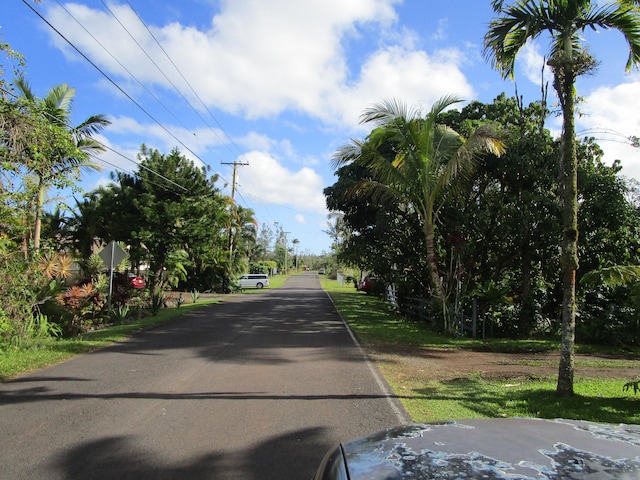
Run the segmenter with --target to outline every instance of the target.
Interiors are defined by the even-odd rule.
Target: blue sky
[[[113,150],[102,155],[104,171],[84,176],[82,185],[86,192],[108,181],[108,174],[115,166],[129,172],[137,169],[133,162],[142,142],[167,154],[175,146],[186,156],[220,174],[219,188],[230,195],[231,163],[238,162],[237,202],[254,210],[261,225],[280,224],[291,240],[298,238],[300,250],[319,254],[330,249],[323,189],[336,181],[330,161],[333,152],[350,138],[368,134],[358,123],[359,114],[369,105],[391,97],[428,109],[441,95],[452,94],[489,103],[502,92],[513,96],[516,83],[503,80],[482,57],[482,39],[492,15],[489,0],[186,0],[83,0],[76,2],[56,0],[29,3],[89,60],[82,56],[20,0],[5,0],[0,17],[0,39],[27,57],[26,76],[37,96],[44,96],[52,86],[66,82],[77,89],[73,115],[76,124],[95,112],[109,115],[113,123],[97,138]],[[640,76],[637,70],[625,74],[627,46],[618,32],[587,32],[584,39],[602,64],[596,74],[578,81],[578,93],[583,97],[577,129],[591,132],[601,142],[607,163],[621,159],[625,176],[640,178],[640,152],[625,143],[625,136],[640,135]],[[517,60],[516,84],[526,103],[540,99],[540,78],[548,43],[543,38],[539,43],[528,45]],[[552,131],[559,132],[560,118],[548,121]],[[550,87],[550,102],[556,99]]]

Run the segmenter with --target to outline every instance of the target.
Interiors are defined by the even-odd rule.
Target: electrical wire
[[[576,136],[585,135],[608,135],[618,137],[618,139],[601,137],[596,140],[603,141],[607,141],[624,144],[628,145],[634,148],[640,148],[640,143],[637,136],[627,135],[621,133],[615,130],[606,128],[592,128],[586,129],[576,132]]]
[[[129,171],[93,154],[94,153],[88,153],[89,156],[95,159],[112,167],[117,170],[122,171],[134,177],[138,175],[136,172]],[[180,192],[177,191],[170,188],[166,185],[157,183],[151,180],[147,179],[147,183],[148,182],[152,185],[180,196]],[[181,188],[186,191],[189,191],[172,181],[162,177],[172,183],[173,183]]]
[[[172,184],[186,192],[190,191],[183,186],[169,179],[161,174],[130,158],[107,145],[91,137],[96,143],[106,150],[108,150],[117,155],[133,163],[140,168],[145,170],[161,178],[167,182]],[[136,174],[105,160],[90,152],[84,152],[93,158],[113,167],[131,174],[136,176]],[[15,93],[4,88],[0,88],[0,91],[18,101],[21,97],[15,94]],[[45,117],[49,117],[51,121],[59,122],[59,119],[55,117],[48,112],[44,111],[41,112]],[[74,128],[68,124],[63,124],[69,131],[74,130]],[[28,116],[24,117],[27,122],[31,120]],[[153,185],[160,186],[159,184],[155,184]]]
[[[159,66],[146,50],[131,33],[123,23],[107,5],[103,0],[102,3],[109,12],[138,47],[155,67],[158,71],[172,87],[173,89],[200,119],[212,132],[220,141],[222,145],[229,147],[227,143],[218,133],[205,119],[201,114],[185,96],[175,84]],[[162,46],[142,19],[129,3],[129,7],[136,16],[138,20],[144,27],[175,69],[181,76],[185,82],[199,99],[200,99],[189,83]],[[209,112],[210,116],[214,119],[231,144],[235,146],[234,142],[214,116]],[[203,104],[206,110],[206,105]]]
[[[177,66],[153,33],[149,28],[141,17],[133,7],[129,1],[130,0],[125,0],[129,7],[137,17],[141,24],[142,24],[177,72],[179,74],[191,91],[200,102],[203,107],[219,127],[229,141],[235,148],[239,156],[241,152],[237,145],[232,138],[209,109],[206,104]],[[196,113],[200,116],[196,109],[191,104],[179,91],[171,81],[165,76],[165,77],[188,104],[193,108]],[[201,117],[200,117],[207,126],[209,126],[205,120]]]
[[[136,106],[205,165],[204,161],[150,114],[142,105],[133,98],[89,58],[25,0],[23,1],[26,5],[79,54],[86,60]],[[161,44],[128,0],[126,1],[141,23],[194,94],[228,139],[230,144],[240,153],[239,148],[224,128],[212,113],[190,83],[178,68]],[[134,79],[145,88],[158,103],[162,104],[150,91],[103,46],[68,10],[57,2],[94,40],[99,45]],[[164,74],[155,62],[111,10],[105,5],[109,12],[129,35],[159,71]],[[177,87],[165,76],[165,77],[176,91],[197,114],[197,109],[182,95]],[[251,208],[250,204],[244,196],[236,189],[238,195],[247,208]],[[106,148],[136,164],[142,166],[111,148],[105,146]],[[219,179],[226,183],[231,184],[221,174],[216,173]],[[211,129],[211,127],[202,116],[198,114],[201,120]],[[216,132],[212,129],[215,135],[222,141]],[[150,171],[155,174],[163,177],[156,172]],[[113,165],[108,162],[104,161],[107,165]],[[176,184],[180,188],[185,188]]]
[[[175,114],[143,83],[121,62],[73,15],[67,8],[58,1],[57,0],[58,5],[102,48],[128,75],[132,78],[159,104],[179,123],[187,130],[190,130],[179,117]]]
[[[129,158],[123,154],[115,150],[108,146],[98,142],[102,147],[108,150],[137,165],[139,168],[149,172],[159,177],[165,181],[181,189],[186,192],[189,192],[188,188],[185,187],[179,184],[159,173],[147,167],[141,163],[135,161]]]
[[[205,165],[208,164],[202,159],[178,138],[167,128],[162,124],[138,102],[132,97],[108,75],[90,59],[77,47],[69,40],[54,26],[34,8],[29,4],[27,0],[22,0],[22,2],[38,16],[43,21],[52,29],[71,47],[97,70],[114,86],[133,103],[144,113],[182,146]]]

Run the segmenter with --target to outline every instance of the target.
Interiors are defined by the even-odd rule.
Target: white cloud
[[[474,92],[458,66],[463,60],[461,53],[455,49],[438,51],[432,56],[413,48],[413,42],[396,39],[395,45],[370,46],[361,64],[348,65],[342,43],[350,36],[358,36],[358,28],[376,26],[381,39],[391,39],[386,28],[398,20],[393,6],[400,0],[326,0],[253,2],[236,0],[221,2],[221,10],[212,20],[210,31],[202,31],[175,23],[149,27],[197,93],[197,99],[128,6],[111,4],[110,9],[153,60],[148,58],[115,18],[106,12],[68,3],[65,8],[84,25],[94,38],[84,30],[59,6],[50,7],[48,17],[71,41],[137,96],[146,95],[115,60],[95,40],[117,53],[118,61],[141,82],[154,88],[172,89],[171,83],[179,87],[196,108],[201,108],[200,100],[212,107],[253,119],[277,115],[287,110],[302,113],[308,117],[319,118],[328,125],[354,125],[361,111],[375,101],[393,96],[400,97],[408,103],[421,102],[429,104],[444,94],[455,93],[471,98]],[[412,38],[412,33],[403,28],[403,39]]]
[[[300,210],[312,211],[317,213],[326,214],[325,199],[322,193],[324,181],[314,170],[307,167],[294,171],[285,167],[280,160],[267,152],[261,151],[253,151],[239,157],[239,161],[249,164],[242,167],[238,173],[238,189],[244,198],[250,199],[251,203],[259,205],[269,204],[283,206],[288,206]]]
[[[105,176],[100,176],[96,181],[88,185],[86,189],[86,192],[91,192],[98,189],[99,188],[107,187],[109,185],[113,184],[113,182],[109,177]]]
[[[437,40],[446,40],[448,36],[449,22],[448,18],[443,18],[438,20],[438,27],[435,32],[431,34],[432,39]]]
[[[266,135],[253,131],[236,140],[245,147],[251,150],[271,150],[275,147],[276,143],[275,141]]]
[[[550,69],[546,64],[544,56],[539,53],[538,45],[534,42],[529,42],[519,52],[517,61],[526,78],[535,85],[541,85],[542,81],[549,82],[549,85],[552,81],[552,73]]]
[[[410,51],[400,47],[389,47],[374,53],[362,67],[362,72],[357,84],[344,88],[340,95],[334,95],[332,99],[333,109],[326,112],[341,117],[341,123],[348,125],[355,125],[362,111],[370,105],[383,99],[397,98],[410,105],[421,105],[429,108],[438,99],[444,95],[455,94],[469,99],[473,98],[474,90],[459,68],[464,57],[457,49],[440,50],[432,56],[423,51]]]
[[[277,114],[288,108],[310,112],[322,106],[323,98],[346,78],[347,72],[341,40],[355,30],[358,23],[371,23],[383,25],[397,20],[392,6],[399,0],[327,0],[252,2],[235,0],[222,2],[220,12],[213,18],[211,30],[202,31],[175,23],[150,28],[183,74],[207,104],[252,118]],[[114,76],[128,78],[125,68],[143,83],[171,88],[171,82],[179,87],[197,103],[191,91],[128,6],[111,4],[110,9],[118,20],[106,12],[75,4],[50,7],[48,15],[54,25],[61,29],[68,39]],[[99,42],[117,54],[117,61],[101,47]],[[81,28],[68,14],[68,10],[86,29]],[[69,53],[69,47],[58,44]],[[140,47],[148,53],[150,60]]]
[[[174,148],[178,148],[184,156],[199,164],[201,160],[200,156],[206,153],[212,147],[229,144],[223,130],[205,127],[189,129],[183,126],[167,125],[160,125],[153,123],[142,123],[130,117],[121,116],[111,118],[112,122],[105,132],[112,136],[122,139],[133,135],[138,138],[144,138],[147,146],[167,153]],[[124,149],[134,147],[138,153],[140,144],[132,145],[125,143]]]
[[[637,94],[640,89],[640,76],[636,75],[627,82],[614,86],[600,87],[586,96],[585,102],[578,105],[578,112],[576,116],[578,137],[593,136],[604,151],[603,161],[610,165],[616,160],[621,160],[624,175],[640,179],[640,150],[629,145],[628,136],[640,136],[640,98]],[[552,72],[545,62],[535,43],[528,43],[521,51],[518,58],[522,61],[520,68],[528,80],[537,85],[541,85],[542,77],[541,69],[544,65],[544,81],[552,83]],[[561,116],[549,119],[549,125],[555,135],[561,135]],[[550,88],[549,94],[555,96],[554,90]]]
[[[137,161],[136,156],[139,152],[139,145],[129,148],[121,146],[114,146],[110,140],[102,134],[98,134],[93,137],[107,148],[106,150],[96,155],[98,159],[97,163],[101,165],[104,170],[111,170],[115,167],[119,170],[127,172],[132,172],[137,170]]]
[[[587,98],[585,103],[580,106],[581,115],[577,121],[579,130],[586,130],[585,134],[596,138],[598,142],[605,152],[604,160],[609,164],[617,159],[622,161],[624,175],[640,179],[640,150],[629,145],[626,139],[630,136],[640,136],[640,98],[637,94],[640,89],[640,76],[636,75],[629,81],[613,87],[601,87],[592,92]]]

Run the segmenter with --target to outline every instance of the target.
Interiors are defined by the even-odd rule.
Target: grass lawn
[[[549,377],[522,379],[512,382],[507,379],[497,381],[471,375],[467,378],[435,381],[425,378],[399,384],[387,370],[385,376],[414,421],[423,422],[482,417],[514,417],[563,418],[596,421],[610,423],[623,423],[640,424],[640,399],[632,393],[621,391],[625,380],[621,378],[598,379],[590,378],[576,378],[574,398],[560,400],[555,393],[556,383],[555,378]]]
[[[402,318],[385,302],[378,298],[357,292],[352,285],[341,287],[337,282],[325,279],[322,286],[330,295],[342,316],[350,326],[414,421],[424,422],[481,417],[502,417],[525,416],[545,418],[569,418],[614,423],[640,424],[640,394],[622,390],[630,371],[638,375],[640,363],[636,355],[613,359],[597,355],[619,353],[610,349],[599,350],[591,346],[578,346],[576,351],[590,354],[576,359],[576,367],[600,370],[597,376],[575,376],[575,397],[568,399],[558,398],[555,393],[557,376],[546,374],[511,377],[487,375],[482,371],[446,376],[439,370],[434,370],[432,365],[447,365],[447,352],[466,351],[501,352],[515,353],[512,365],[526,365],[549,372],[551,360],[517,360],[519,353],[552,353],[560,349],[558,340],[495,340],[485,341],[462,338],[448,338],[430,331],[423,325]],[[602,376],[602,369],[608,369],[606,376]]]

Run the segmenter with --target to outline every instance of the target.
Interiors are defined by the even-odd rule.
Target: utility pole
[[[245,166],[249,165],[249,163],[239,162],[236,161],[232,162],[222,162],[223,165],[233,165],[232,192],[231,197],[234,204],[235,204],[235,195],[237,180],[237,167],[240,166]]]
[[[235,200],[235,195],[237,180],[237,167],[249,165],[248,163],[233,161],[235,162],[222,162],[223,165],[233,165],[232,191],[231,196],[231,207],[229,227],[229,237],[228,241],[229,247],[229,258],[228,277],[230,280],[233,264],[233,233],[232,226],[235,219],[237,210]]]

